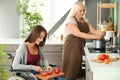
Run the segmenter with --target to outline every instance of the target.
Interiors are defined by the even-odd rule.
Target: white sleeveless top
[[[72,34],[67,26],[68,23],[72,23],[76,25],[77,26],[78,26],[77,21],[76,22],[75,18],[69,18],[65,21],[64,26],[64,37],[65,37],[70,34]],[[88,22],[88,20],[85,16],[83,19],[83,22]]]

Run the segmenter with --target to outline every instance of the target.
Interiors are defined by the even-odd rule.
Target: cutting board
[[[104,63],[104,61],[95,59],[91,59],[90,61],[98,63]],[[120,58],[110,58],[110,62],[114,62],[120,59]]]
[[[44,80],[48,80],[52,78],[55,78],[59,76],[63,76],[65,74],[61,72],[58,74],[53,73],[50,75],[48,75],[44,77],[40,74],[38,74],[35,76],[39,79]]]

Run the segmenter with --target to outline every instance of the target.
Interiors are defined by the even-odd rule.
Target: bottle
[[[106,19],[104,19],[103,24],[104,28],[103,26],[103,30],[105,30],[106,32],[107,28],[107,24]]]
[[[117,37],[117,32],[114,32],[113,41],[113,46],[116,46],[118,44]]]
[[[113,37],[110,37],[109,41],[112,46],[113,44]]]
[[[103,20],[103,25],[107,25],[106,19]]]
[[[111,16],[108,16],[108,22],[112,22]]]
[[[107,30],[112,30],[112,20],[110,16],[108,16],[108,25]]]

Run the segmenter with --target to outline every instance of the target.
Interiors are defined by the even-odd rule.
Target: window
[[[43,23],[42,21],[43,26],[47,29],[48,32],[61,18],[62,17],[67,13],[65,12],[69,12],[68,11],[74,2],[78,0],[42,0],[43,4],[41,12],[41,14],[43,18]],[[58,39],[62,33],[63,35],[63,28],[64,30],[63,25],[59,26],[59,27],[55,32],[53,35],[57,36]],[[35,0],[31,0],[33,1]]]
[[[69,10],[71,6],[75,1],[76,0],[44,0],[43,2],[44,6],[43,9],[42,13],[43,11],[42,17],[43,15],[43,24],[47,30],[48,32],[61,18],[62,17],[63,17],[68,10]],[[61,33],[62,35],[62,28],[63,30],[62,26],[61,28],[62,24],[58,30],[57,28],[57,31],[53,34],[58,35]]]

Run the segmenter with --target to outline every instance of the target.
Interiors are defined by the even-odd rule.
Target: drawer
[[[62,51],[62,45],[46,45],[43,47],[43,51]]]
[[[62,51],[45,51],[42,53],[46,56],[62,56]]]
[[[57,66],[61,66],[62,58],[62,57],[58,55],[59,56],[53,55],[49,56],[45,56],[47,59],[50,65],[51,64],[55,64]]]
[[[54,56],[45,56],[49,62],[61,62],[62,61],[62,57],[61,56],[57,56],[53,55]]]

